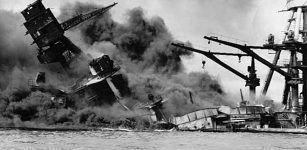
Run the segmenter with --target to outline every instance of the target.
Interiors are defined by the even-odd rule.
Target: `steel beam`
[[[249,55],[253,57],[257,60],[259,61],[270,68],[284,76],[286,77],[284,78],[290,78],[292,77],[291,74],[288,73],[284,71],[275,65],[271,64],[271,63],[264,59],[254,52],[247,46],[229,42],[223,40],[219,40],[219,39],[206,36],[204,36],[204,38],[209,40],[212,41],[229,46],[239,49]]]

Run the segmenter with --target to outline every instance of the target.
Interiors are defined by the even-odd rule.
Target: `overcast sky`
[[[142,7],[145,11],[147,16],[159,16],[163,18],[168,28],[175,38],[182,41],[190,41],[195,48],[206,50],[228,52],[239,52],[238,50],[216,44],[212,44],[208,45],[207,41],[201,38],[209,33],[219,34],[243,40],[252,45],[262,45],[265,41],[269,33],[275,34],[276,40],[280,42],[288,15],[287,13],[277,13],[285,7],[286,0],[116,0],[79,0],[81,2],[85,2],[98,4],[106,6],[115,2],[120,3],[111,9],[111,13],[117,22],[125,21],[127,10],[137,7]],[[248,98],[248,88],[245,88],[245,81],[221,67],[199,54],[195,54],[192,58],[184,58],[184,63],[187,69],[187,72],[196,71],[202,72],[205,71],[214,76],[221,82],[226,92],[239,96],[239,91],[240,87]],[[275,72],[273,78],[268,94],[271,98],[277,101],[281,101],[284,82],[284,78]],[[15,12],[19,12],[35,0],[0,0],[0,9],[9,10]],[[247,67],[250,63],[250,58],[243,58],[240,64],[237,57],[218,56],[223,60],[244,74],[248,75]],[[60,7],[70,2],[76,2],[77,0],[43,0],[44,5],[51,8],[57,17],[60,13]],[[256,69],[261,81],[261,87],[256,88],[258,96],[263,86],[264,81],[269,69],[256,61]],[[274,55],[265,50],[257,53],[272,62]],[[208,61],[204,69],[202,69],[202,60]],[[284,54],[280,60],[287,59],[288,55]]]

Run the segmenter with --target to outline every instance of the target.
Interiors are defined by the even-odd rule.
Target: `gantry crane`
[[[248,66],[248,68],[249,76],[243,74],[238,71],[225,63],[216,57],[215,55],[223,55],[234,56],[238,56],[239,58],[243,56],[251,56],[246,54],[230,53],[211,52],[196,49],[191,47],[184,46],[183,44],[173,43],[171,45],[181,48],[198,53],[205,55],[205,56],[223,67],[228,70],[235,74],[241,78],[246,81],[246,86],[249,86],[250,92],[250,101],[254,102],[254,104],[256,99],[255,95],[256,91],[256,87],[260,85],[260,81],[256,74],[254,58],[252,56],[251,65],[252,66]]]
[[[64,36],[64,32],[69,29],[76,26],[81,23],[96,16],[104,14],[108,10],[118,3],[115,3],[106,7],[90,12],[86,14],[81,14],[66,21],[60,24],[58,22],[49,8],[46,9],[42,3],[42,0],[38,0],[26,7],[21,13],[24,17],[26,21],[24,24],[27,30],[26,34],[30,34],[34,41],[32,44],[37,44],[38,48],[38,53],[37,57],[40,63],[45,64],[56,62],[60,62],[64,68],[68,68],[71,61],[75,58],[79,56],[82,52],[78,47],[71,42],[68,38]]]

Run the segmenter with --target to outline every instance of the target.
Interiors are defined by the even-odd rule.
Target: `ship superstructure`
[[[23,23],[27,30],[26,34],[30,34],[34,41],[33,41],[38,47],[38,53],[37,57],[40,63],[45,64],[60,62],[63,67],[67,70],[74,69],[69,66],[72,61],[85,61],[77,59],[77,58],[84,53],[63,34],[70,29],[87,20],[105,13],[111,8],[117,4],[117,3],[95,10],[85,14],[80,14],[61,23],[60,24],[49,8],[47,8],[42,4],[42,0],[37,0],[21,12],[27,22]],[[89,72],[90,74],[77,80],[73,86],[66,91],[63,91],[59,89],[50,89],[44,85],[46,81],[45,72],[39,72],[34,83],[34,81],[29,79],[29,84],[32,91],[38,90],[42,92],[47,92],[54,96],[54,100],[62,101],[65,99],[69,99],[72,97],[76,97],[85,101],[89,105],[97,105],[112,104],[116,102],[120,103],[125,109],[129,109],[121,104],[119,100],[123,94],[121,93],[130,93],[126,85],[127,83],[119,73],[120,67],[114,64],[113,60],[107,55],[103,55],[91,60],[89,63]],[[121,91],[125,90],[125,92]]]
[[[68,68],[72,60],[82,54],[82,51],[74,44],[64,35],[65,31],[70,29],[85,21],[97,16],[102,15],[118,3],[115,3],[106,7],[98,9],[88,13],[84,14],[80,14],[60,24],[49,8],[47,8],[42,4],[42,0],[37,0],[21,12],[27,22],[23,23],[27,30],[26,34],[30,34],[33,39],[33,44],[35,43],[38,47],[38,52],[37,57],[40,63],[45,64],[57,62],[60,62],[63,67]]]

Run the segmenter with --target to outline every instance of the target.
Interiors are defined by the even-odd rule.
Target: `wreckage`
[[[70,65],[72,61],[82,61],[77,58],[84,55],[81,49],[80,49],[69,40],[64,34],[65,31],[70,29],[85,21],[97,16],[102,15],[117,4],[117,3],[93,11],[85,14],[80,14],[62,23],[59,23],[49,8],[45,8],[41,0],[37,0],[21,12],[27,22],[23,23],[27,30],[26,34],[30,34],[34,41],[33,41],[38,47],[38,52],[37,57],[40,63],[45,64],[59,62],[66,70],[70,70]],[[112,104],[120,99],[123,93],[129,93],[128,87],[124,87],[126,82],[123,78],[121,74],[117,74],[121,67],[115,65],[108,55],[102,55],[104,56],[91,60],[89,64],[89,69],[90,75],[79,79],[75,83],[67,92],[59,89],[50,88],[43,86],[46,80],[45,73],[43,72],[38,73],[35,82],[29,81],[32,92],[37,90],[54,95],[54,100],[64,103],[72,97],[77,97],[86,101],[87,101],[88,105],[93,105]],[[127,107],[123,106],[125,109],[129,109]],[[125,92],[121,91],[125,90]]]
[[[60,103],[66,106],[66,101],[71,101],[72,97],[84,100],[90,106],[97,106],[105,104],[109,104],[110,105],[116,102],[120,103],[125,109],[129,109],[118,101],[128,93],[129,95],[129,90],[127,86],[126,87],[127,82],[122,75],[118,73],[121,67],[114,65],[114,61],[110,59],[108,55],[102,55],[104,56],[92,60],[89,65],[89,69],[91,73],[91,75],[81,78],[74,83],[76,84],[73,85],[66,91],[58,89],[45,85],[46,81],[45,72],[39,72],[36,77],[35,81],[30,80],[30,84],[29,85],[32,91],[40,91],[46,93],[50,93],[55,101]]]
[[[294,50],[298,46],[305,48],[303,45],[293,38],[293,33],[289,32],[287,37],[283,44],[274,44],[274,37],[269,36],[268,43],[262,46],[252,46],[242,45],[221,40],[215,36],[206,36],[203,38],[213,41],[240,49],[247,54],[207,52],[199,50],[176,43],[171,44],[180,48],[203,54],[220,65],[237,75],[246,81],[246,86],[249,86],[250,92],[250,100],[253,104],[249,105],[243,98],[239,106],[233,108],[226,106],[199,109],[180,116],[175,116],[165,113],[163,106],[167,101],[160,96],[149,95],[148,99],[153,103],[140,107],[140,109],[146,110],[146,115],[154,122],[160,124],[164,128],[168,129],[174,126],[181,130],[223,131],[235,130],[236,128],[247,127],[258,128],[267,126],[274,127],[295,127],[306,124],[305,104],[299,105],[298,101],[297,84],[301,83],[302,79],[297,79],[298,68],[305,66],[297,66],[296,54],[292,54],[288,73],[284,71],[274,63],[272,64],[250,50],[251,48],[281,50],[289,49]],[[74,61],[81,61],[77,58],[84,56],[83,52],[66,37],[65,38],[64,32],[91,18],[103,14],[118,3],[115,3],[106,7],[85,14],[81,14],[66,21],[60,24],[54,16],[49,8],[46,9],[40,0],[37,0],[21,12],[26,21],[24,24],[27,30],[26,34],[30,34],[38,48],[38,52],[37,57],[40,63],[45,64],[59,62],[67,70],[71,69],[70,64]],[[77,80],[74,85],[65,91],[44,86],[46,79],[44,72],[38,73],[35,81],[29,83],[32,91],[39,91],[49,93],[54,96],[51,98],[63,107],[68,107],[72,97],[76,97],[83,100],[90,106],[112,105],[114,103],[119,103],[125,110],[129,111],[131,109],[121,103],[120,99],[126,94],[130,94],[127,86],[127,82],[119,72],[120,69],[107,54],[94,59],[89,62],[89,70],[90,74]],[[256,74],[255,63],[255,59],[266,65],[272,70],[277,72],[285,76],[287,82],[285,90],[284,102],[287,106],[288,111],[271,113],[265,106],[254,104],[256,87],[260,85],[260,81]],[[223,55],[243,57],[251,57],[251,64],[248,68],[249,75],[245,75],[218,59],[215,55]],[[305,6],[289,7],[289,10],[300,13],[300,8],[305,8]],[[292,88],[291,93],[292,99],[288,97],[290,87]],[[267,82],[263,93],[266,93],[269,81]]]
[[[164,127],[168,127],[172,125],[177,127],[177,129],[187,131],[213,131],[217,132],[232,131],[236,131],[236,129],[244,127],[257,128],[263,127],[265,125],[273,124],[272,120],[272,116],[265,110],[267,109],[263,106],[251,106],[243,104],[234,108],[227,106],[212,107],[206,108],[201,109],[190,112],[181,116],[175,116],[167,114],[163,111],[163,104],[168,100],[164,100],[160,97],[152,99],[155,101],[151,105],[144,107],[150,109],[152,113],[151,118],[152,120],[164,125]]]
[[[39,91],[53,95],[52,100],[60,107],[68,107],[74,97],[85,101],[88,106],[112,105],[114,103],[119,103],[125,110],[129,111],[130,109],[119,101],[126,94],[130,94],[129,89],[127,86],[127,82],[122,75],[117,72],[121,69],[109,57],[107,54],[102,56],[94,59],[89,62],[89,69],[90,75],[81,78],[75,82],[75,84],[66,91],[51,87],[45,85],[46,81],[46,74],[43,72],[39,72],[36,77],[35,81],[30,81],[30,87],[32,91]],[[26,20],[24,24],[27,29],[26,34],[30,34],[38,48],[38,53],[37,57],[40,63],[45,64],[59,62],[67,70],[71,70],[70,65],[72,61],[82,61],[77,58],[84,55],[81,49],[72,43],[68,38],[63,35],[65,31],[91,18],[104,13],[109,9],[116,5],[117,3],[111,5],[85,14],[81,14],[60,24],[54,16],[49,8],[46,9],[40,0],[37,0],[21,12]],[[172,116],[163,112],[163,103],[168,102],[160,96],[149,96],[149,100],[153,103],[139,108],[145,110],[144,114],[146,115],[161,128],[165,129],[169,129],[176,126],[183,130],[188,126],[184,124],[189,124],[185,118],[189,116],[192,120],[188,120],[191,121],[198,122],[198,127],[193,130],[200,128],[203,129],[205,128],[200,126],[205,123],[207,128],[213,128],[217,126],[213,123],[214,119],[209,119],[212,117],[216,117],[217,113],[216,109],[202,111],[202,110],[197,111],[193,121],[192,115],[188,114],[184,116]],[[199,118],[203,123],[199,123]]]
[[[82,99],[86,99],[90,105],[112,104],[116,102],[120,103],[125,109],[130,110],[125,106],[118,101],[122,98],[123,94],[128,94],[129,88],[124,86],[128,83],[123,79],[122,75],[117,73],[120,69],[120,66],[115,66],[113,60],[110,59],[108,55],[102,55],[104,56],[92,60],[89,65],[89,68],[91,72],[91,76],[83,78],[78,81],[73,85],[71,89],[71,93],[78,95]]]
[[[26,35],[30,34],[33,39],[33,44],[35,43],[38,47],[38,52],[37,57],[40,63],[45,64],[57,62],[60,62],[62,66],[68,68],[70,63],[76,58],[82,54],[82,51],[65,36],[64,32],[74,27],[83,22],[92,18],[103,14],[116,5],[117,3],[108,6],[85,14],[81,14],[66,21],[60,24],[51,11],[49,7],[46,9],[42,3],[42,0],[37,0],[21,12],[27,22],[23,23],[27,30]]]

